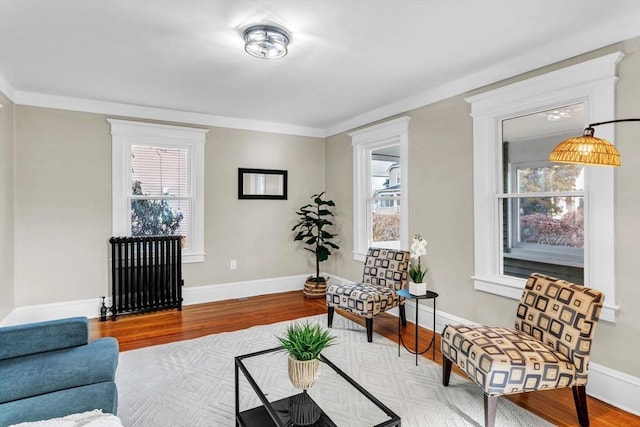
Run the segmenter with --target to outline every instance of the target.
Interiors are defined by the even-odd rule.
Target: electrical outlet
[[[237,269],[237,259],[236,261],[235,259],[230,261],[230,269],[233,269],[231,270]]]

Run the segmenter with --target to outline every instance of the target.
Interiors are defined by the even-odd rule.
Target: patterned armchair
[[[519,304],[514,329],[473,325],[447,325],[442,333],[443,375],[443,385],[448,386],[453,361],[484,390],[485,427],[494,427],[496,411],[497,397],[501,395],[557,388],[572,387],[578,419],[581,426],[589,426],[589,420],[585,387],[587,383],[589,361],[592,339],[605,296],[596,290],[557,279],[533,273],[528,280]]]
[[[405,301],[395,292],[407,287],[408,266],[410,254],[406,251],[376,248],[369,248],[365,262],[362,283],[330,285],[327,289],[326,296],[328,311],[328,326],[332,328],[332,324],[335,308],[344,310],[365,318],[367,337],[368,342],[372,342],[373,326],[373,318],[380,313],[398,306],[403,326],[406,326]]]

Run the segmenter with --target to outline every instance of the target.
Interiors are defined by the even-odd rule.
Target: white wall
[[[0,92],[0,94],[0,133],[0,319],[6,316],[15,306],[14,289],[14,229],[13,225],[14,219],[14,179],[13,175],[14,137],[14,104]]]

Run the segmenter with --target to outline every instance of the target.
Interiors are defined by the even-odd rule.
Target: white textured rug
[[[104,413],[100,410],[96,409],[96,410],[80,413],[73,414],[63,417],[46,420],[31,422],[26,422],[13,425],[9,427],[123,427],[118,417],[108,413]]]
[[[289,321],[228,333],[224,333],[121,353],[116,378],[119,395],[118,416],[126,427],[235,426],[234,389],[234,356],[279,346],[275,336],[282,334]],[[334,319],[333,334],[338,337],[338,343],[323,352],[328,358],[382,402],[402,418],[402,426],[482,426],[484,417],[482,393],[478,387],[452,373],[450,385],[446,388],[441,384],[442,367],[422,357],[415,367],[415,357],[403,349],[399,358],[396,344],[375,333],[373,343],[367,343],[364,328],[338,315]],[[499,399],[496,426],[550,426],[551,424],[505,399]],[[326,314],[307,318],[326,326]],[[387,375],[379,376],[381,370],[388,371]]]

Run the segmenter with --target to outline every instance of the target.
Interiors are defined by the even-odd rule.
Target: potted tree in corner
[[[297,231],[293,241],[301,241],[307,246],[304,249],[314,254],[316,263],[316,272],[315,276],[309,276],[306,281],[303,292],[306,297],[311,298],[319,298],[324,297],[327,285],[326,278],[320,276],[320,263],[327,260],[331,254],[330,248],[337,249],[340,247],[330,241],[337,235],[328,232],[326,227],[334,224],[328,219],[334,216],[330,209],[336,205],[332,200],[323,200],[324,192],[312,196],[313,203],[301,207],[296,213],[299,217],[299,221],[292,229],[292,231]]]

